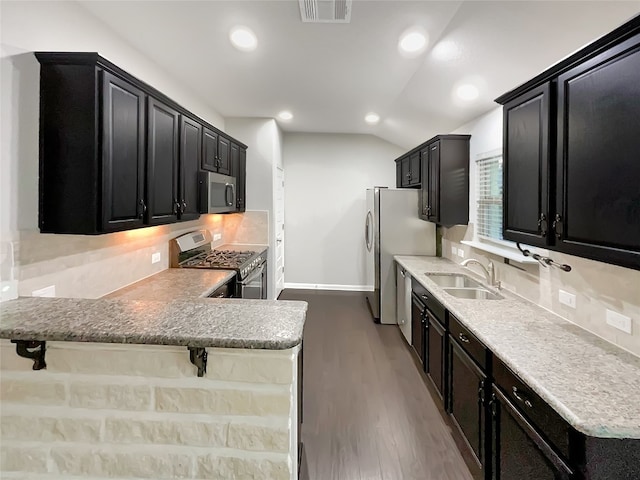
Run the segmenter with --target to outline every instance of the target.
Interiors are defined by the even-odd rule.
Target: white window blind
[[[502,240],[502,231],[503,211],[502,200],[503,194],[502,153],[493,153],[489,155],[484,155],[476,161],[477,171],[477,235],[480,237]]]

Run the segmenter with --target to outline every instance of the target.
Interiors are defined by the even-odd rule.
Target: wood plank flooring
[[[302,431],[310,480],[473,480],[455,444],[449,428],[442,419],[406,344],[397,326],[379,325],[373,323],[363,292],[332,292],[309,290],[284,290],[279,299],[308,301],[309,307],[304,336],[304,419]]]

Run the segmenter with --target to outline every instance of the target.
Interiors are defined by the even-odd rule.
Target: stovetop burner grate
[[[226,268],[239,269],[245,263],[254,256],[256,252],[252,251],[215,250],[213,250],[208,253],[203,253],[195,257],[193,257],[181,264],[181,266],[186,267],[215,268]]]

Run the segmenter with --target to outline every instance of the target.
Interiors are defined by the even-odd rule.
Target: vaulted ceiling
[[[290,110],[295,118],[279,124],[284,131],[305,132],[370,133],[409,149],[437,133],[447,133],[496,106],[492,99],[522,83],[580,47],[640,13],[640,1],[559,2],[551,1],[353,1],[350,23],[302,23],[298,0],[224,1],[80,1],[82,5],[131,44],[184,83],[225,117],[275,117],[280,110]],[[429,38],[427,49],[417,57],[407,58],[399,54],[398,41],[402,31],[415,26],[425,29]],[[229,30],[236,25],[247,25],[258,36],[258,48],[252,52],[239,52],[229,42]],[[464,82],[477,86],[480,96],[471,102],[458,99],[454,90]],[[382,117],[378,125],[366,125],[364,115],[372,110]]]

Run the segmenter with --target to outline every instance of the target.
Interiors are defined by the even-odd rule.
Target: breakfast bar
[[[307,306],[306,302],[202,298],[228,279],[223,272],[192,270],[168,270],[100,299],[42,298],[21,298],[1,304],[0,342],[2,413],[2,478],[89,478],[106,476],[120,478],[255,478],[296,479],[298,470],[301,354],[303,330]]]

